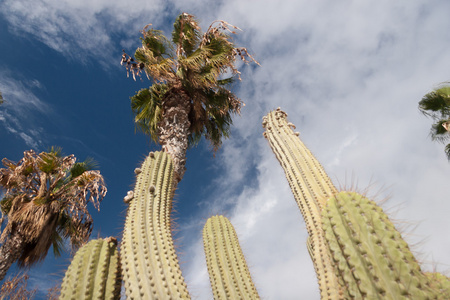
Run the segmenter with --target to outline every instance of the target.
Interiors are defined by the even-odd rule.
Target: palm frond
[[[141,38],[143,49],[149,50],[154,58],[161,60],[168,57],[173,57],[173,50],[174,52],[173,46],[160,30],[151,29],[142,31],[143,37]]]
[[[176,54],[178,57],[183,56],[187,56],[191,55],[200,42],[201,36],[200,28],[197,21],[194,16],[186,13],[181,13],[177,18],[174,24],[174,29],[172,33],[172,39],[173,43],[177,46]]]
[[[445,148],[445,153],[449,161],[450,161],[450,144],[447,144]]]
[[[142,48],[138,48],[135,53],[136,60],[141,64],[142,68],[149,78],[151,77],[155,82],[159,82],[170,81],[174,79],[174,62],[171,57],[163,58],[158,58],[154,57],[152,51],[147,49]]]
[[[430,133],[432,140],[437,141],[444,143],[449,140],[450,140],[450,132],[442,125],[446,125],[450,120],[450,119],[441,119],[432,125]]]
[[[135,115],[135,119],[136,127],[146,134],[150,135],[151,139],[157,143],[158,137],[158,123],[160,122],[162,114],[162,100],[169,89],[166,84],[154,84],[148,89],[142,89],[135,95],[131,97],[131,106],[132,110]]]
[[[64,251],[64,239],[58,234],[54,234],[52,240],[52,245],[53,253],[55,257],[60,257]]]
[[[199,98],[203,102],[202,107],[203,110],[198,109],[204,115],[198,116],[194,116],[192,119],[196,121],[191,123],[191,135],[190,142],[193,143],[200,140],[201,136],[205,136],[206,140],[210,142],[215,152],[220,148],[222,142],[222,138],[229,138],[230,128],[232,124],[232,114],[239,114],[242,103],[232,92],[224,88],[215,89],[210,89],[203,92],[203,96]]]
[[[40,159],[39,161],[38,159],[38,166],[39,170],[43,172],[48,174],[52,174],[56,172],[59,166],[58,161],[59,163],[58,155],[57,157],[55,153],[49,152],[43,152],[39,155]]]
[[[205,61],[211,56],[211,49],[207,47],[202,47],[204,48],[199,48],[194,51],[193,53],[188,56],[183,56],[178,59],[180,66],[185,69],[189,69],[193,71],[199,71],[205,65]]]
[[[425,95],[419,103],[419,110],[424,114],[433,118],[450,117],[450,97],[449,90],[450,92],[450,87],[444,87],[429,93]]]
[[[67,178],[69,181],[79,176],[85,172],[88,171],[99,168],[98,167],[98,163],[92,158],[88,157],[85,161],[81,162],[77,162],[73,165],[69,171],[70,175]]]

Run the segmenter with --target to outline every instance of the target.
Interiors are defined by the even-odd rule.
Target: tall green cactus
[[[334,272],[331,256],[326,245],[323,232],[321,220],[321,211],[325,204],[327,199],[334,195],[337,191],[323,168],[301,141],[298,137],[299,133],[294,133],[291,127],[296,128],[293,124],[287,122],[287,114],[279,108],[263,118],[264,135],[269,142],[272,149],[284,170],[294,196],[304,218],[309,236],[308,247],[309,252],[313,261],[322,299],[336,299],[336,294],[340,299],[344,293],[342,284],[339,283],[339,279]]]
[[[128,299],[190,299],[179,265],[173,244],[170,219],[173,194],[173,164],[169,154],[162,152],[150,153],[140,169],[136,169],[137,179],[133,197],[130,201],[123,236],[121,248],[122,258],[122,264],[126,294]]]
[[[208,219],[203,229],[203,241],[210,281],[214,297],[214,299],[260,299],[252,280],[242,251],[235,231],[229,220],[223,216],[213,216]]]
[[[78,250],[71,263],[65,275],[61,288],[61,294],[59,299],[63,300],[68,299],[72,300],[99,299],[120,299],[121,274],[118,250],[117,249],[117,242],[115,238],[100,239],[92,240]]]
[[[337,192],[323,169],[311,153],[298,138],[299,134],[292,131],[293,124],[287,122],[286,113],[278,109],[263,118],[263,125],[266,129],[265,136],[285,171],[292,190],[305,220],[309,235],[307,242],[308,250],[312,258],[319,281],[322,299],[450,299],[450,279],[437,273],[433,276],[423,273],[407,244],[382,210],[375,203],[360,195],[350,192]],[[324,281],[330,270],[333,275],[328,277],[334,281]]]

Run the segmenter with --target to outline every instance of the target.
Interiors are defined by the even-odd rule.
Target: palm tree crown
[[[185,148],[195,144],[204,136],[211,144],[214,150],[218,149],[222,142],[222,137],[228,137],[233,114],[238,114],[243,104],[228,88],[235,78],[241,79],[235,64],[237,56],[245,62],[253,61],[257,63],[248,53],[246,49],[235,47],[230,34],[235,34],[236,27],[224,21],[214,21],[203,35],[197,21],[191,14],[183,13],[175,21],[171,41],[163,35],[161,31],[149,28],[150,24],[143,28],[142,46],[136,50],[134,59],[123,52],[122,63],[126,64],[127,70],[134,78],[144,73],[155,83],[148,89],[143,89],[131,98],[131,104],[137,126],[145,133],[150,135],[153,141],[158,142],[163,146],[163,150],[174,156],[175,170],[179,182],[184,172]],[[177,170],[177,157],[168,148],[182,148],[179,157],[181,168]],[[179,139],[175,141],[173,136],[185,136],[185,141]]]
[[[97,170],[91,170],[96,166],[91,159],[84,162],[76,162],[74,155],[62,156],[60,149],[53,148],[48,152],[36,153],[32,150],[24,152],[24,157],[17,164],[5,158],[2,162],[6,168],[0,169],[0,185],[4,190],[4,196],[0,203],[2,215],[8,220],[0,238],[2,245],[0,252],[6,251],[8,247],[14,251],[11,263],[17,260],[20,266],[29,266],[45,258],[48,251],[52,245],[55,254],[60,255],[65,238],[69,239],[74,250],[87,241],[91,233],[93,222],[87,208],[87,203],[92,202],[95,208],[99,210],[99,205],[107,191],[103,178]],[[4,267],[4,262],[8,257],[0,257],[0,281],[10,266]]]
[[[419,110],[427,116],[431,117],[435,121],[431,128],[430,134],[433,140],[439,141],[443,143],[450,141],[450,83],[445,83],[433,91],[425,95],[419,103]],[[445,153],[450,161],[450,143],[445,148]]]

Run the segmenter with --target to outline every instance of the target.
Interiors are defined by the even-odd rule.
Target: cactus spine
[[[260,299],[252,280],[242,251],[235,231],[229,220],[223,216],[214,216],[208,219],[203,229],[203,241],[210,281],[214,297],[214,299]]]
[[[120,299],[121,277],[119,255],[117,249],[117,242],[115,238],[102,239],[92,240],[78,250],[71,263],[65,275],[61,288],[61,294],[60,299]]]
[[[331,256],[325,243],[321,220],[321,211],[325,204],[327,199],[338,192],[323,168],[301,141],[291,128],[293,125],[288,123],[286,118],[287,114],[279,109],[271,112],[263,119],[264,135],[284,170],[294,196],[304,218],[309,236],[308,243],[308,250],[313,261],[319,284],[322,299],[336,299],[336,295],[343,296],[343,288],[339,283],[339,279],[334,272]]]
[[[171,212],[173,192],[173,164],[169,155],[163,152],[150,153],[144,162],[138,174],[133,198],[130,202],[125,225],[121,249],[122,253],[122,265],[127,299],[189,299],[189,295],[179,266],[172,239],[170,216]]]

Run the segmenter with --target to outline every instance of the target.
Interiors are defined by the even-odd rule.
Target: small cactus
[[[260,299],[252,280],[234,228],[228,219],[223,216],[214,216],[208,219],[203,229],[203,241],[210,281],[214,297],[214,299]]]
[[[117,246],[117,242],[115,238],[100,239],[92,240],[78,250],[65,274],[61,288],[60,300],[71,299],[71,300],[78,299],[82,300],[87,299],[120,299],[121,275],[119,257]]]

